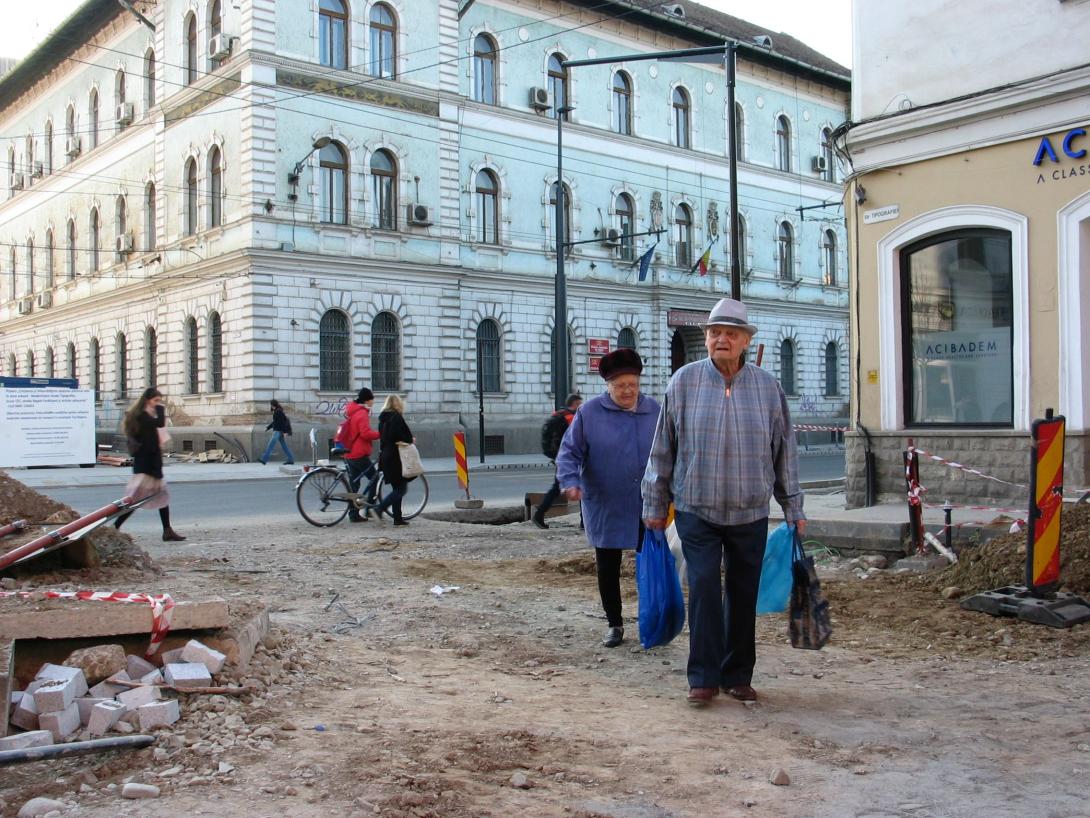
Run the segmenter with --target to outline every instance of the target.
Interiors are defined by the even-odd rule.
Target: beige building
[[[1030,13],[1014,5],[973,1],[956,6],[928,0],[912,9],[856,4],[854,15],[855,59],[852,120],[839,130],[838,147],[852,168],[845,199],[852,253],[852,418],[856,429],[848,440],[849,504],[861,505],[867,494],[865,451],[875,453],[875,493],[888,499],[906,494],[902,454],[910,437],[922,449],[998,478],[992,481],[927,459],[921,463],[921,480],[929,502],[1000,503],[1021,508],[1029,501],[1030,453],[1030,425],[1050,408],[1067,417],[1066,486],[1074,488],[1090,484],[1086,451],[1090,378],[1085,373],[1090,323],[1090,111],[1085,103],[1090,76],[1076,31],[1090,32],[1090,4],[1052,3]]]

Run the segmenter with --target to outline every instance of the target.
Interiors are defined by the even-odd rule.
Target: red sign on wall
[[[588,357],[588,371],[593,374],[599,373],[599,367],[600,361],[603,356],[597,355],[592,355]]]
[[[588,339],[588,353],[591,355],[604,355],[610,352],[610,343],[609,339],[592,339]]]

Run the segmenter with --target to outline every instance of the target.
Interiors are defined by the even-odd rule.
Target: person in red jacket
[[[352,492],[359,492],[363,476],[367,478],[368,503],[373,503],[373,479],[376,473],[376,468],[371,459],[372,449],[372,441],[379,439],[379,432],[371,428],[369,411],[374,401],[374,396],[371,390],[365,387],[360,389],[356,399],[346,407],[346,429],[343,434],[342,444],[347,449],[345,459]],[[355,506],[350,505],[349,518],[351,522],[362,522],[370,518],[370,514],[361,515]]]

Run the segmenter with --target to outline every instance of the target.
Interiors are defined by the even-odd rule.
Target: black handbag
[[[796,528],[794,538],[792,569],[793,584],[790,599],[789,634],[792,648],[819,650],[826,644],[832,633],[832,629],[828,603],[823,594],[812,557],[806,555]]]

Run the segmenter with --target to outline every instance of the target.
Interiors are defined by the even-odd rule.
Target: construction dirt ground
[[[592,555],[573,515],[542,532],[528,523],[484,526],[416,519],[406,529],[375,521],[320,530],[305,524],[214,527],[184,520],[185,543],[109,534],[98,567],[71,570],[44,560],[7,573],[6,587],[166,592],[181,601],[223,597],[233,607],[267,604],[273,628],[247,669],[229,678],[255,687],[250,696],[184,696],[181,721],[158,731],[152,748],[0,767],[0,814],[13,817],[28,799],[41,795],[64,803],[57,815],[108,817],[131,815],[292,816],[663,818],[674,816],[827,816],[831,818],[1010,816],[1065,818],[1090,814],[1090,624],[1063,630],[963,611],[958,598],[1023,580],[1025,535],[1011,535],[963,550],[960,564],[920,576],[861,570],[858,563],[829,554],[819,561],[836,631],[823,651],[792,650],[784,614],[759,618],[756,704],[744,705],[722,695],[702,711],[685,704],[688,631],[666,646],[644,651],[638,645],[633,567],[626,562],[626,642],[613,651],[599,645],[606,625],[598,602]],[[1090,594],[1090,506],[1064,511],[1063,578],[1067,590]],[[60,506],[0,474],[0,525],[17,517],[41,520]],[[161,793],[155,801],[122,800],[119,787],[127,781],[155,784]],[[791,783],[774,786],[769,776],[782,768]]]

